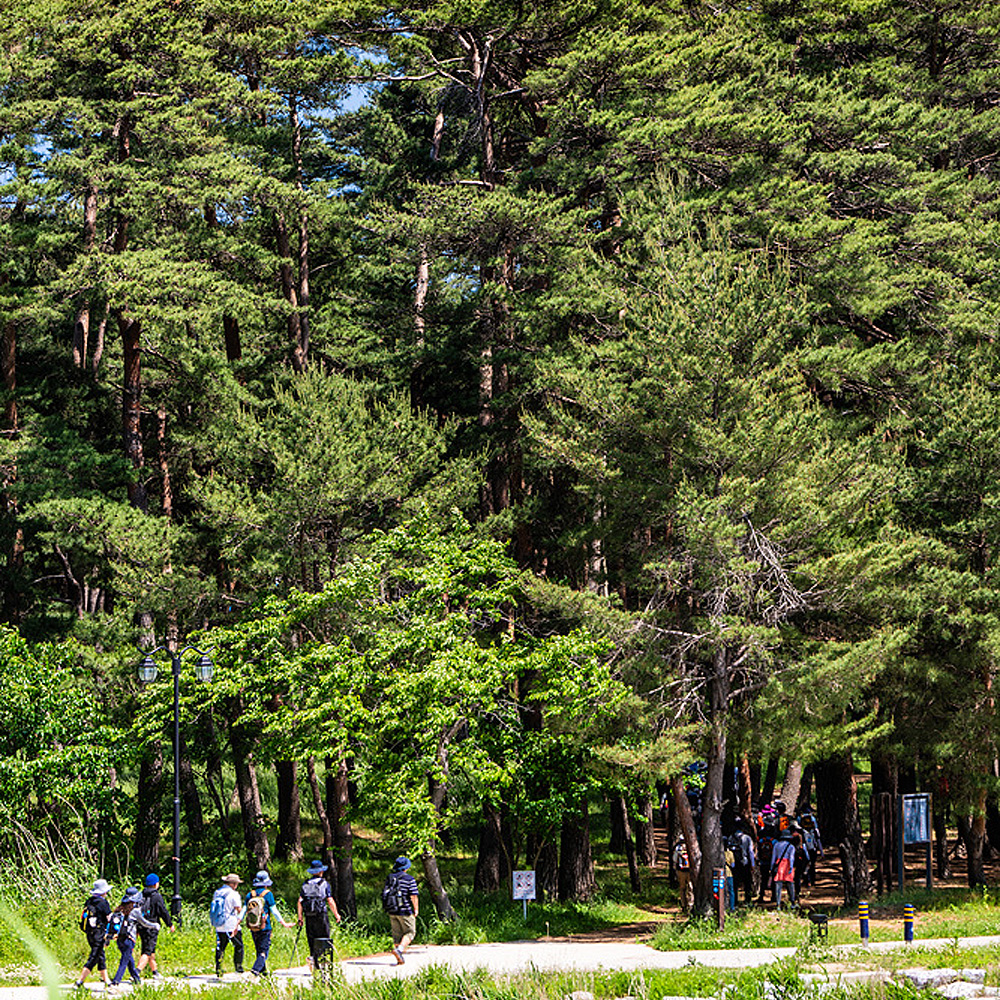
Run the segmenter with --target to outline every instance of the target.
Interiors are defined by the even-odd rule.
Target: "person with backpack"
[[[271,889],[273,882],[266,870],[260,870],[254,877],[251,890],[247,893],[244,903],[245,916],[243,922],[250,932],[255,948],[255,960],[250,970],[253,975],[259,977],[267,974],[266,964],[270,948],[272,933],[272,918],[286,928],[291,928],[293,924],[284,920],[278,911],[275,898]]]
[[[174,929],[171,917],[159,888],[159,877],[154,873],[148,873],[144,881],[142,911],[147,920],[154,921],[161,925],[165,923],[172,933]],[[149,966],[151,978],[160,978],[156,957],[156,948],[158,932],[139,926],[140,954],[137,965],[140,975],[146,966]]]
[[[309,878],[302,885],[297,903],[298,926],[305,926],[310,956],[309,961],[310,968],[317,969],[320,956],[327,950],[329,942],[329,913],[333,914],[335,920],[339,924],[341,920],[329,881],[323,876],[328,867],[318,860],[313,860],[308,869]]]
[[[678,882],[678,890],[681,912],[685,914],[689,913],[693,905],[693,887],[691,881],[690,864],[685,840],[681,836],[674,847],[672,859]]]
[[[733,836],[734,844],[735,867],[734,871],[736,886],[737,898],[741,887],[743,888],[745,905],[752,905],[754,897],[753,880],[756,861],[753,839],[747,831],[743,821],[739,821]]]
[[[412,942],[416,932],[416,921],[419,911],[419,890],[415,879],[410,872],[411,862],[407,857],[401,856],[396,859],[383,887],[382,894],[383,908],[389,914],[393,945],[392,950],[398,965],[404,964],[403,954]]]
[[[142,912],[143,893],[141,887],[135,886],[127,889],[118,908],[114,912],[109,923],[108,938],[115,937],[121,956],[118,969],[109,986],[116,987],[121,983],[127,970],[134,984],[142,983],[134,958],[134,949],[137,938],[137,932],[140,927],[155,931],[159,931],[159,924],[146,918]]]
[[[96,966],[105,986],[109,985],[109,976],[107,971],[105,950],[107,929],[111,914],[111,907],[107,900],[107,896],[112,887],[105,879],[101,878],[95,881],[90,895],[83,908],[80,919],[80,928],[85,932],[90,950],[88,957],[78,977],[73,985],[81,989],[87,977]]]
[[[790,906],[795,906],[795,888],[794,879],[796,851],[801,844],[801,839],[798,834],[792,834],[790,830],[786,830],[774,842],[771,854],[771,873],[773,881],[776,908],[780,909],[783,891],[787,895]]]
[[[217,978],[222,978],[222,959],[228,944],[232,941],[235,972],[239,974],[243,974],[244,946],[240,924],[244,914],[242,899],[236,887],[243,881],[237,874],[229,873],[222,878],[222,885],[214,891],[210,907],[210,921],[216,933],[215,964],[215,973]]]

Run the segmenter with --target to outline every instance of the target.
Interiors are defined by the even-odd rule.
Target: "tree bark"
[[[312,796],[314,807],[323,837],[322,850],[322,858],[325,864],[329,865],[333,862],[332,853],[332,829],[327,812],[324,805],[323,796],[316,770],[315,759],[310,756],[307,760],[307,777]]]
[[[253,742],[238,722],[230,726],[230,736],[246,849],[259,868],[267,868],[270,863],[270,852],[253,754],[254,748]]]
[[[297,765],[295,761],[284,760],[275,762],[278,794],[278,814],[277,821],[278,831],[275,846],[275,857],[287,861],[294,861],[303,859],[300,799],[297,776]]]
[[[801,761],[790,761],[787,766],[785,775],[782,785],[780,800],[784,802],[789,816],[795,815],[801,784],[803,767]]]
[[[182,798],[189,838],[193,841],[197,841],[204,833],[204,815],[191,761],[187,751],[186,744],[182,735],[180,762],[180,777]]]
[[[582,797],[578,810],[569,810],[563,815],[560,842],[559,883],[559,900],[584,902],[590,899],[595,889],[595,883],[591,848],[589,818],[589,807],[586,797]]]
[[[473,888],[476,893],[495,893],[501,890],[503,882],[503,857],[504,853],[500,811],[490,800],[484,800],[482,806],[482,816]]]
[[[701,862],[697,880],[694,880],[695,894],[694,912],[708,917],[713,909],[713,870],[724,867],[721,818],[723,807],[723,790],[727,751],[727,729],[729,693],[729,649],[723,646],[715,652],[709,688],[710,729],[705,786],[702,798],[701,827]]]
[[[657,859],[652,799],[648,796],[640,796],[638,800],[636,821],[632,824],[636,845],[637,857],[640,865],[646,867],[655,867]]]
[[[738,813],[740,817],[749,823],[752,817],[752,806],[753,792],[752,773],[747,753],[744,751],[740,757],[738,786],[739,790],[739,800]]]
[[[760,804],[762,806],[771,802],[774,796],[774,792],[777,780],[779,761],[775,756],[768,759],[765,773],[760,793]]]
[[[140,342],[141,326],[138,320],[130,319],[119,313],[118,322],[122,342],[124,378],[122,391],[123,409],[122,423],[124,452],[127,461],[136,474],[129,482],[127,488],[128,499],[131,506],[148,514],[148,497],[142,473],[144,465],[144,456],[141,429],[141,346]]]
[[[137,863],[146,870],[155,870],[159,863],[159,844],[161,829],[161,805],[164,780],[162,746],[158,739],[149,744],[140,762],[135,831],[135,854]]]
[[[610,853],[617,855],[624,855],[626,850],[626,838],[627,818],[624,812],[624,798],[620,795],[612,795],[609,804],[609,821],[610,833],[608,849]]]
[[[90,325],[90,304],[86,296],[78,310],[74,328],[73,351],[73,365],[78,368],[83,368],[86,363]],[[84,218],[83,245],[84,253],[91,253],[96,240],[98,204],[98,193],[95,185],[88,183],[84,198]]]
[[[987,842],[986,829],[986,814],[985,805],[986,793],[985,788],[980,794],[976,810],[970,815],[957,815],[958,832],[966,848],[967,862],[967,881],[970,888],[983,888],[986,883],[985,879],[984,856]]]
[[[870,874],[863,841],[857,798],[857,789],[852,756],[848,753],[816,764],[814,770],[820,831],[825,846],[836,845],[841,862],[843,890],[845,905],[852,905],[866,896],[870,888]]]
[[[342,758],[338,761],[327,759],[327,811],[330,821],[333,840],[333,853],[336,860],[338,908],[344,919],[357,919],[357,909],[353,863],[353,833],[350,815],[350,788],[348,762]]]
[[[702,855],[694,821],[682,775],[676,775],[671,780],[671,784],[674,807],[672,811],[674,817],[675,825],[679,827],[686,846],[688,855],[690,876],[692,883],[696,885],[700,874]]]
[[[457,915],[452,905],[442,880],[435,855],[430,850],[422,852],[421,859],[427,884],[439,919],[444,922],[452,922],[457,919]]]
[[[634,893],[641,892],[641,883],[639,875],[635,844],[633,837],[627,804],[623,796],[618,796],[619,802],[619,809],[622,819],[624,846],[629,871],[630,885]]]

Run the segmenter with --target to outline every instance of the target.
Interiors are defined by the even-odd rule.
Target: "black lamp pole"
[[[211,679],[213,667],[211,659],[201,650],[193,646],[187,646],[177,651],[171,651],[162,646],[148,652],[140,667],[140,676],[145,682],[156,678],[156,666],[152,655],[163,650],[170,652],[173,682],[173,720],[174,724],[173,745],[174,794],[173,803],[173,893],[171,901],[171,912],[179,927],[181,923],[181,909],[182,905],[180,871],[180,723],[179,686],[182,656],[190,650],[198,653],[197,673],[199,680],[207,681]]]

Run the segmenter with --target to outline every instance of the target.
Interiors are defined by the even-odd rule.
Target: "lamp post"
[[[173,684],[173,721],[174,725],[173,742],[174,795],[173,802],[173,893],[171,901],[171,912],[180,927],[181,907],[180,876],[180,732],[179,687],[181,661],[184,654],[190,651],[200,654],[195,669],[197,680],[207,682],[211,680],[214,668],[211,658],[203,651],[193,646],[188,646],[173,652],[163,645],[147,652],[139,666],[139,678],[145,684],[155,680],[158,672],[154,654],[163,651],[169,652],[171,657]]]

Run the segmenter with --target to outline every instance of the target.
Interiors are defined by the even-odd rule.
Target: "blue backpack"
[[[215,929],[221,929],[225,925],[227,918],[227,898],[230,891],[228,888],[221,887],[214,892],[211,902],[209,914],[210,922]]]

